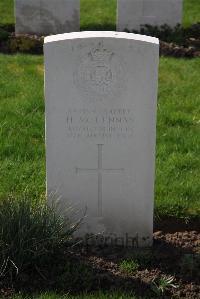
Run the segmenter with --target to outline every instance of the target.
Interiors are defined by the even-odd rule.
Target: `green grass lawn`
[[[81,0],[81,30],[102,30],[106,29],[107,30],[116,30],[116,0]]]
[[[184,12],[183,23],[185,27],[189,26],[196,23],[200,22],[200,1],[198,0],[184,0]]]
[[[158,108],[157,137],[156,178],[156,211],[162,216],[173,215],[178,217],[194,215],[200,213],[200,161],[199,157],[200,149],[200,78],[199,74],[200,64],[200,59],[189,60],[170,58],[161,58],[160,63],[159,91]],[[0,172],[0,197],[5,197],[11,194],[17,197],[21,196],[25,191],[32,199],[45,196],[45,159],[44,136],[44,108],[43,85],[43,56],[19,55],[10,56],[1,54],[0,59]]]
[[[40,196],[44,191],[45,168],[44,155],[44,111],[43,88],[43,57],[17,55],[13,56],[0,55],[0,62],[0,115],[0,155],[1,159],[0,168],[0,192],[1,196],[6,196],[10,193],[14,193],[15,195],[19,195],[26,191],[34,198]]]
[[[81,26],[82,30],[89,29],[99,29],[103,28],[108,30],[115,28],[116,16],[116,0],[81,0]],[[195,23],[200,22],[200,0],[184,0],[184,11],[183,22],[184,26],[189,26]],[[13,6],[14,0],[0,0],[0,24],[14,24],[14,11]]]
[[[4,24],[5,25],[10,24],[14,24],[14,0],[0,0],[0,24]]]
[[[158,109],[157,136],[156,182],[156,206],[159,213],[165,215],[166,213],[177,216],[185,210],[185,215],[192,213],[200,214],[200,161],[199,157],[200,149],[200,80],[199,72],[200,68],[200,59],[187,60],[168,58],[160,58],[160,65],[159,86]]]

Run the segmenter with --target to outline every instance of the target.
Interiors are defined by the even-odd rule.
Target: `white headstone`
[[[28,34],[47,35],[61,33],[76,31],[80,31],[80,23],[79,19],[80,11],[80,0],[15,0],[15,13],[16,21],[15,30],[17,34]]]
[[[58,197],[63,206],[75,206],[78,211],[78,218],[87,213],[78,233],[81,237],[88,233],[101,233],[112,236],[112,241],[116,237],[122,237],[125,243],[133,238],[139,246],[149,246],[152,242],[153,217],[154,179],[154,169],[156,126],[157,83],[159,54],[159,41],[155,38],[134,34],[111,32],[81,32],[54,36],[45,38],[44,52],[45,56],[46,121],[47,192],[49,198]]]
[[[171,27],[175,27],[178,24],[182,24],[182,18],[183,0],[118,0],[118,4],[117,29],[119,31],[130,30],[128,31],[136,30],[140,30],[142,26],[147,25],[156,26],[160,26],[166,24]]]

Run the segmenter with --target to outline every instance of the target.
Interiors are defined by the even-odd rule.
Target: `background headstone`
[[[76,31],[80,31],[80,0],[15,0],[15,12],[16,22],[15,29],[16,33],[21,34],[29,34],[46,35],[62,33]]]
[[[54,36],[45,38],[44,50],[45,54],[46,121],[47,190],[49,199],[57,197],[63,206],[76,206],[78,218],[83,216],[86,211],[86,216],[78,233],[81,237],[88,233],[103,233],[112,236],[112,241],[117,237],[122,238],[125,243],[133,238],[139,246],[149,246],[152,242],[153,220],[154,177],[157,83],[159,55],[159,41],[155,38],[125,33],[107,32],[81,32]]]
[[[117,23],[117,31],[123,31],[127,29],[130,31],[135,30],[140,30],[141,26],[148,25],[156,26],[160,26],[166,24],[173,28],[178,24],[182,24],[182,20],[183,0],[118,0],[118,5],[117,12],[118,10]]]

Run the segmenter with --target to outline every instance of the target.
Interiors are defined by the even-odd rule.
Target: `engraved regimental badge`
[[[74,75],[74,82],[83,97],[91,101],[103,101],[104,99],[111,98],[119,97],[122,90],[125,86],[124,73],[124,68],[120,59],[114,52],[108,49],[104,46],[103,42],[100,42],[97,46],[92,49],[87,53],[80,59],[77,69]]]

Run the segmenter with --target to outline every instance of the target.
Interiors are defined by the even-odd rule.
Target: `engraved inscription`
[[[103,144],[98,144],[98,168],[91,169],[87,168],[76,168],[76,173],[79,174],[97,174],[98,176],[98,217],[102,217],[103,213],[102,212],[102,207],[103,203],[102,198],[103,182],[102,177],[103,173],[114,174],[116,174],[124,172],[124,169],[122,168],[116,169],[118,168],[112,169],[111,168],[109,169],[103,168],[102,161],[103,156],[102,153]]]
[[[88,53],[84,54],[80,61],[78,62],[78,66],[76,71],[74,74],[74,83],[80,92],[82,98],[83,97],[91,102],[99,101],[120,96],[121,92],[125,87],[125,83],[124,76],[125,73],[122,61],[114,52],[104,47],[103,42],[100,42],[95,48],[91,49]]]
[[[92,139],[93,138],[111,139],[112,138],[129,138],[133,136],[134,130],[134,117],[132,109],[118,108],[120,109],[98,109],[98,111],[94,109],[87,109],[71,108],[66,113],[66,130],[68,138],[84,138],[82,139],[88,138]]]

